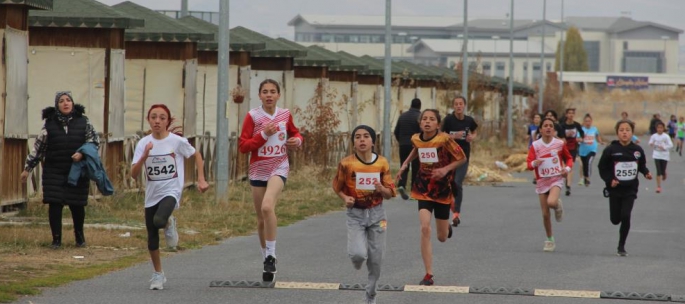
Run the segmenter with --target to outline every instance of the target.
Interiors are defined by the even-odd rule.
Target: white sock
[[[272,255],[270,256],[276,257],[275,253],[276,249],[276,242],[275,240],[273,241],[266,241],[266,256]]]
[[[260,250],[263,257],[263,260],[266,259],[266,248],[261,248],[260,246]]]

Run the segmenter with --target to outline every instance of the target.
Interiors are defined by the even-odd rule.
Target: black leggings
[[[621,224],[619,232],[620,234],[619,245],[625,245],[626,240],[630,229],[631,219],[631,215],[635,199],[634,196],[621,197],[617,196],[609,196],[610,208],[610,219],[612,224],[616,225]]]
[[[166,196],[157,204],[151,207],[145,208],[145,220],[148,237],[148,251],[159,250],[159,234],[158,230],[165,228],[170,217],[177,203],[175,198],[171,196]]]
[[[663,176],[665,175],[668,161],[661,159],[655,159],[654,158],[657,175],[658,176]]]
[[[415,179],[419,168],[420,164],[419,158],[417,157],[410,163],[410,167],[403,171],[401,175],[401,179],[396,186],[401,187],[406,187],[408,180],[408,174],[411,169],[411,183],[409,183],[410,187]],[[399,145],[400,160],[400,164],[403,164],[410,154],[413,149],[413,145]]]
[[[49,214],[49,221],[52,234],[53,238],[53,241],[61,241],[62,229],[62,217],[64,204],[58,203],[50,203],[48,212]],[[75,233],[80,232],[82,235],[84,226],[85,216],[85,206],[68,205],[71,212],[73,221],[74,229]]]
[[[591,175],[592,171],[591,169],[593,161],[596,154],[595,152],[590,152],[589,154],[585,156],[581,156],[581,158],[583,169],[583,177],[587,178],[589,179]]]

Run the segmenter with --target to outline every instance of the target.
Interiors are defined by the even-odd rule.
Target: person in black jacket
[[[572,157],[574,164],[577,157],[578,151],[578,142],[577,138],[584,138],[584,132],[582,128],[582,125],[574,120],[575,114],[575,108],[567,108],[565,114],[565,119],[560,122],[560,126],[564,133],[563,134],[565,140],[566,146],[570,153]],[[570,196],[571,192],[571,188],[573,177],[573,171],[570,171],[566,178],[566,188],[565,195]]]
[[[650,135],[657,133],[656,127],[658,122],[662,122],[659,113],[655,113],[650,121],[650,124],[649,129]]]
[[[394,130],[394,134],[399,144],[400,163],[403,163],[410,154],[413,148],[411,141],[413,135],[421,132],[419,121],[421,105],[420,99],[414,98],[411,103],[411,106],[409,110],[401,114],[397,122]],[[409,170],[405,170],[402,174],[401,178],[398,182],[397,189],[403,199],[408,201],[409,197],[406,190],[407,178],[407,174]],[[419,167],[419,159],[417,158],[411,162],[411,169],[412,185]]]
[[[82,105],[74,103],[71,92],[62,91],[55,94],[55,107],[47,107],[42,112],[44,125],[36,140],[33,151],[27,156],[25,168],[20,177],[22,182],[26,181],[31,170],[44,158],[42,180],[43,202],[49,205],[49,221],[53,240],[50,248],[57,249],[61,247],[62,237],[62,211],[64,206],[68,205],[72,214],[76,246],[85,248],[86,244],[83,230],[85,218],[85,207],[87,203],[89,191],[89,178],[81,177],[75,186],[69,185],[67,180],[73,162],[78,162],[83,159],[83,155],[77,151],[84,143],[91,143],[99,147],[99,137],[93,126],[85,115],[85,109]]]
[[[653,178],[646,165],[646,159],[644,151],[640,146],[633,143],[632,138],[635,126],[633,122],[622,120],[617,123],[615,128],[619,139],[612,142],[603,152],[598,165],[599,172],[606,185],[605,191],[605,197],[609,197],[610,209],[610,219],[613,225],[621,224],[620,229],[620,235],[617,253],[620,256],[628,256],[625,248],[625,244],[630,228],[631,214],[638,191],[639,181],[637,177],[638,173],[642,173],[649,181]]]

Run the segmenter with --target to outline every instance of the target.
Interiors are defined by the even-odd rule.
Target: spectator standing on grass
[[[399,149],[400,163],[403,163],[409,155],[413,148],[411,141],[413,135],[421,132],[419,125],[419,120],[421,105],[421,100],[415,97],[411,102],[411,106],[409,110],[401,114],[397,122],[394,130],[394,134],[399,144]],[[402,179],[398,182],[397,189],[403,199],[405,200],[409,199],[406,189],[408,178],[408,170],[403,172]],[[411,181],[415,180],[419,165],[419,160],[415,159],[411,164]],[[409,183],[410,187],[413,183]]]
[[[151,133],[140,140],[136,146],[131,169],[131,177],[138,178],[142,170],[147,181],[145,189],[144,215],[148,239],[148,248],[154,270],[151,280],[150,290],[162,290],[167,278],[162,268],[159,246],[159,229],[164,229],[164,233],[167,247],[174,248],[178,245],[178,236],[176,219],[172,215],[173,211],[179,208],[184,184],[184,160],[194,156],[198,175],[197,189],[201,192],[206,191],[209,186],[204,177],[204,169],[202,157],[181,133],[176,134],[172,132],[175,128],[171,126],[174,120],[167,106],[162,104],[154,104],[148,112],[147,119],[151,129]]]
[[[263,281],[272,281],[276,273],[276,251],[277,219],[275,211],[278,198],[282,191],[289,173],[289,162],[287,150],[302,146],[303,138],[294,124],[292,116],[288,109],[280,108],[276,105],[280,97],[280,86],[274,79],[266,79],[260,83],[258,96],[262,102],[261,106],[250,110],[245,117],[241,134],[239,140],[239,152],[244,153],[251,153],[249,171],[249,176],[254,206],[257,216],[257,228],[263,260]]]
[[[471,143],[476,139],[478,126],[472,116],[465,115],[466,105],[466,99],[462,96],[456,96],[453,100],[453,104],[454,112],[446,116],[442,125],[441,131],[449,134],[449,137],[457,143],[466,157],[466,162],[454,170],[454,180],[455,186],[452,187],[454,200],[451,208],[453,213],[452,222],[452,226],[457,227],[461,222],[461,209],[463,198],[463,182],[468,171],[468,167],[471,149]]]
[[[32,152],[27,156],[25,168],[20,177],[25,183],[30,172],[43,160],[42,186],[43,194],[43,203],[48,205],[48,215],[52,237],[51,249],[59,249],[62,244],[62,214],[64,205],[68,206],[71,212],[74,226],[75,243],[77,247],[86,247],[86,242],[84,233],[85,209],[88,202],[89,187],[90,183],[88,178],[84,176],[78,179],[75,185],[68,184],[68,178],[72,164],[84,160],[84,155],[79,150],[85,143],[94,144],[96,151],[99,147],[99,136],[90,121],[85,115],[85,107],[74,102],[70,91],[61,91],[56,93],[53,107],[43,108],[42,115],[44,124],[36,140]]]

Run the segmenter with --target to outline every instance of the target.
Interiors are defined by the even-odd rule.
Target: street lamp
[[[497,60],[497,40],[501,38],[498,36],[492,36],[492,38],[494,42],[494,53],[493,51],[494,57],[494,61],[493,65],[494,67],[494,71],[493,75],[495,76],[499,76],[497,74],[498,69]]]
[[[538,113],[542,113],[542,109],[544,90],[545,85],[544,84],[545,75],[544,72],[545,71],[544,64],[544,56],[545,46],[544,41],[545,35],[546,13],[546,0],[543,0],[543,9],[542,30],[541,45],[540,62],[541,60],[540,69],[540,80],[538,96],[539,97],[538,106]]]
[[[559,88],[560,100],[563,100],[563,82],[564,60],[564,50],[565,46],[564,37],[564,32],[562,29],[561,33],[560,52],[560,67]],[[561,23],[564,24],[564,0],[561,0]]]
[[[405,38],[407,35],[407,33],[405,32],[400,32],[397,34],[400,38],[401,36],[401,47],[400,60],[402,60],[404,56],[403,57],[404,48],[404,44]]]
[[[411,35],[410,40],[412,44],[412,62],[415,63],[416,63],[416,54],[415,56],[416,48],[416,42],[418,39],[418,37],[416,36],[412,36]]]
[[[668,36],[661,36],[661,38],[664,42],[664,53],[662,63],[662,73],[666,73],[667,68],[666,64],[667,54],[667,41],[671,38]]]

